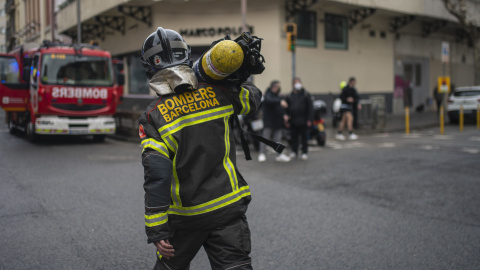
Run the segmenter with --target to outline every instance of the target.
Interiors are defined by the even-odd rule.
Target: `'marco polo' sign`
[[[228,34],[232,35],[233,36],[237,36],[241,35],[243,31],[241,26],[237,27],[212,27],[200,28],[184,29],[180,29],[178,33],[184,37],[205,37],[224,36]],[[252,26],[248,26],[247,24],[247,31],[251,33],[252,34],[254,34],[254,27]]]

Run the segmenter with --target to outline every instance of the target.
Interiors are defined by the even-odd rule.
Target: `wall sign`
[[[205,37],[224,36],[228,34],[229,34],[233,37],[231,38],[241,35],[242,31],[242,27],[238,27],[217,27],[203,28],[181,29],[179,30],[179,34],[184,37]],[[251,32],[250,33],[250,34],[254,34],[254,27],[252,26],[248,26],[247,24],[247,31]]]

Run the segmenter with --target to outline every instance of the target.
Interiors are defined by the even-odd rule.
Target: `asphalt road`
[[[401,133],[361,136],[358,141],[335,142],[328,138],[326,148],[312,147],[307,161],[295,160],[289,163],[276,163],[271,152],[266,163],[259,164],[255,160],[247,162],[238,153],[238,165],[251,187],[253,198],[247,215],[252,235],[252,256],[254,269],[480,269],[480,131],[468,124],[461,134],[456,127],[448,126],[445,135],[439,137],[437,129],[417,131],[408,136]],[[140,162],[141,147],[135,143],[108,139],[103,143],[95,143],[89,138],[56,137],[37,144],[30,143],[23,137],[10,134],[2,121],[0,130],[0,269],[151,269],[155,262],[155,248],[145,242],[143,211],[143,169]],[[202,249],[192,264],[191,270],[210,269],[205,253]]]

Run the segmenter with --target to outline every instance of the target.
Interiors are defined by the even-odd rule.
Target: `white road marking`
[[[480,141],[480,137],[470,137],[469,140],[472,141]]]
[[[340,143],[336,142],[326,142],[326,146],[327,146],[334,149],[341,149],[342,147],[342,145]]]
[[[480,151],[479,149],[471,148],[463,148],[462,151],[467,153],[474,154],[478,154]]]
[[[349,149],[354,148],[365,147],[366,145],[365,143],[359,142],[347,142],[343,143],[333,142],[327,142],[327,146],[332,148],[335,149]]]
[[[421,136],[421,134],[417,134],[413,133],[415,134],[404,134],[403,137],[406,138],[420,138]]]
[[[430,150],[439,149],[439,147],[430,145],[422,145],[424,146],[420,146],[419,148],[425,150]]]
[[[435,135],[434,134],[433,139],[444,140],[448,140],[453,139],[453,136],[451,135]]]
[[[377,146],[379,147],[388,148],[392,148],[396,147],[396,144],[395,143],[385,142],[386,143],[382,143]]]
[[[390,137],[390,134],[388,133],[380,133],[382,134],[377,134],[373,135],[373,137],[382,138]]]

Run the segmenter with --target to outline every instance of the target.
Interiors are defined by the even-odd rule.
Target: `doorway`
[[[431,100],[429,88],[429,80],[428,59],[424,58],[403,58],[401,72],[406,84],[406,91],[410,91],[411,104],[411,108],[418,112],[426,111],[431,105]]]

